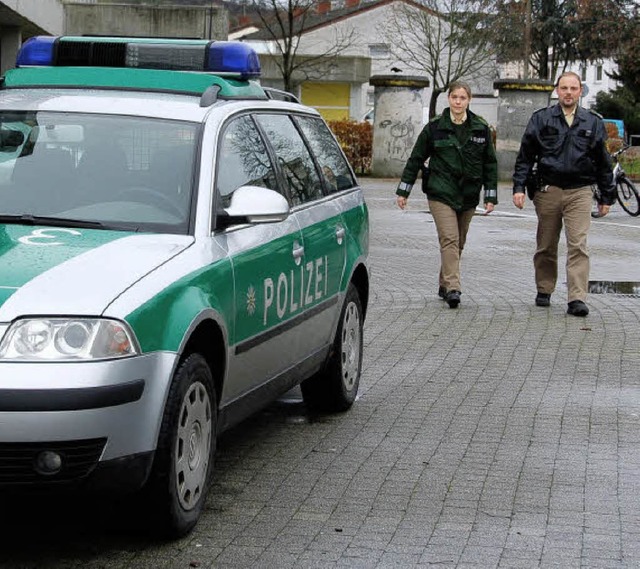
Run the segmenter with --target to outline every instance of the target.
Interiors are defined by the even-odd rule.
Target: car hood
[[[87,229],[9,225],[0,225],[0,322],[8,322],[22,315],[100,315],[114,299],[156,268],[182,252],[195,240],[189,236],[145,234]]]

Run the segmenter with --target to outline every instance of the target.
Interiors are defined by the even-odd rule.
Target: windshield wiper
[[[17,224],[50,226],[59,227],[71,227],[86,228],[101,229],[105,227],[103,223],[97,221],[76,219],[35,215],[29,214],[0,214],[0,223]]]

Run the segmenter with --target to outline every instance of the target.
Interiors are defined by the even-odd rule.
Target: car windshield
[[[151,118],[44,112],[0,112],[0,222],[41,217],[54,224],[57,218],[106,228],[186,234],[189,228],[195,152],[198,128],[197,124]]]

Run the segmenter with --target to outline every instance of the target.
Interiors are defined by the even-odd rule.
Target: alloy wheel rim
[[[190,510],[195,507],[203,493],[210,456],[212,429],[212,418],[210,397],[206,388],[201,382],[195,382],[189,388],[183,399],[178,420],[175,454],[175,476],[177,493],[181,506],[186,510]]]
[[[341,349],[342,377],[345,388],[349,391],[353,389],[358,375],[360,360],[360,354],[361,334],[359,312],[355,303],[350,302],[347,306],[345,311],[342,330]]]

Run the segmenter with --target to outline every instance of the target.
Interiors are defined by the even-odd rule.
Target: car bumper
[[[95,362],[51,363],[0,363],[0,483],[69,481],[91,477],[109,482],[121,478],[146,478],[156,444],[166,398],[177,354],[158,352],[128,359]],[[43,478],[32,467],[39,453],[48,450],[58,453],[66,462],[60,472]]]

